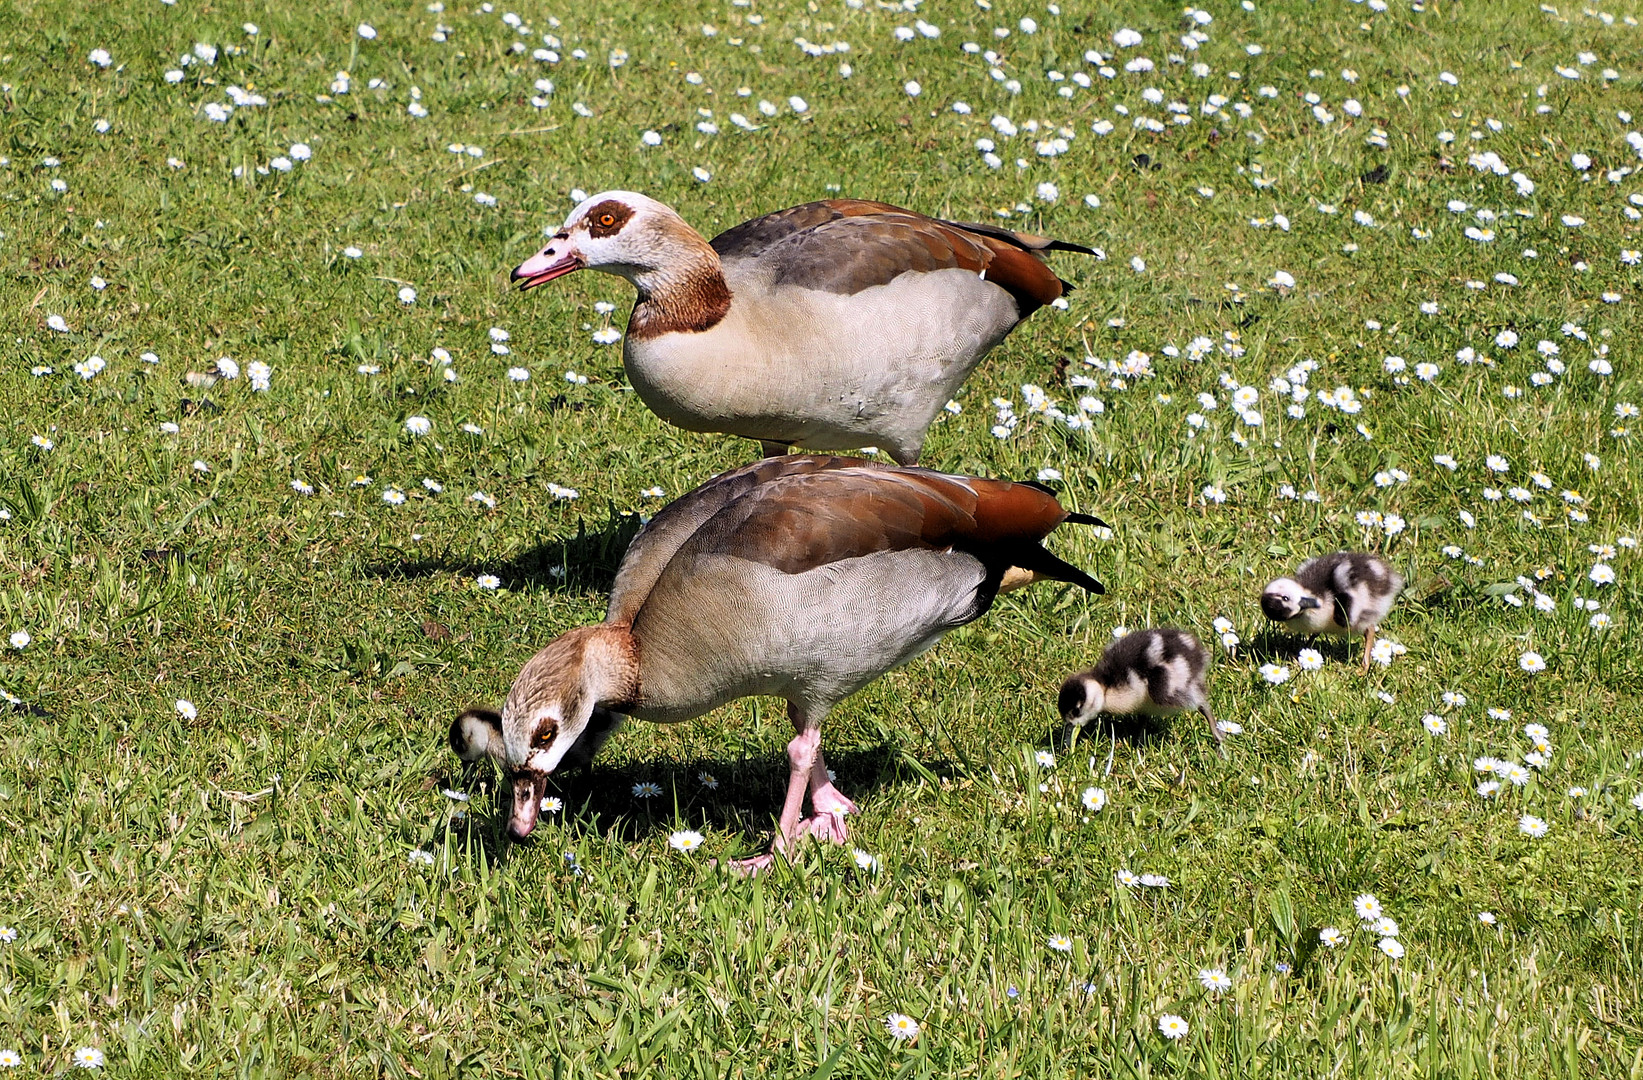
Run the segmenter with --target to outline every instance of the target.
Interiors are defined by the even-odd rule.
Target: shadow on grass
[[[505,587],[516,590],[609,590],[626,551],[641,525],[637,514],[621,515],[612,510],[604,525],[590,533],[585,520],[579,520],[577,532],[572,536],[545,540],[503,562],[478,559],[451,551],[439,556],[414,557],[397,548],[379,548],[379,555],[399,555],[399,558],[378,558],[362,566],[360,572],[365,577],[388,580],[405,580],[448,574],[471,576],[494,574]]]
[[[1121,745],[1127,749],[1148,748],[1180,734],[1182,723],[1196,719],[1203,724],[1195,712],[1176,716],[1098,716],[1079,731],[1064,725],[1053,726],[1046,739],[1058,753],[1087,753],[1101,758]]]
[[[1239,649],[1249,658],[1259,663],[1273,662],[1295,663],[1301,650],[1310,648],[1318,651],[1329,662],[1361,664],[1362,638],[1349,639],[1327,635],[1320,635],[1310,638],[1290,634],[1280,630],[1263,629],[1249,642],[1240,644]]]
[[[739,836],[741,848],[750,855],[765,850],[771,841],[787,788],[788,772],[785,754],[780,751],[722,758],[673,759],[617,765],[597,760],[592,767],[550,777],[546,795],[562,799],[564,808],[558,815],[543,814],[544,824],[561,818],[573,831],[633,843],[670,834],[677,829],[695,829]],[[865,807],[878,791],[934,769],[951,775],[952,762],[918,763],[890,743],[825,753],[841,791]],[[483,821],[483,843],[493,857],[504,857],[514,845],[504,834],[513,796],[504,776],[485,761],[469,766],[455,766],[439,782],[473,792],[472,812]],[[654,784],[661,792],[646,799],[634,793],[639,784]],[[519,847],[543,843],[541,827]]]

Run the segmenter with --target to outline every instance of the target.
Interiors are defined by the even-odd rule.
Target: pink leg
[[[789,717],[796,733],[794,743],[790,745],[790,761],[795,771],[803,762],[807,776],[809,794],[814,816],[796,824],[797,833],[788,833],[791,841],[803,836],[809,836],[821,841],[843,844],[848,837],[845,815],[857,811],[855,804],[835,788],[829,778],[820,745],[819,723],[826,714],[825,708],[812,715],[797,703],[789,702]],[[793,754],[793,747],[802,740],[808,740],[808,753],[802,758]]]
[[[776,850],[785,852],[798,839],[806,834],[805,823],[801,820],[805,795],[812,782],[813,770],[820,765],[820,733],[818,728],[808,727],[800,730],[790,742],[787,749],[790,765],[789,785],[774,844]]]
[[[789,715],[796,734],[788,746],[790,769],[789,784],[771,853],[733,862],[731,867],[741,873],[751,875],[767,869],[773,862],[775,853],[787,854],[805,837],[842,844],[848,837],[845,816],[858,808],[830,782],[820,747],[821,739],[819,728],[800,705],[789,702]],[[807,791],[815,816],[808,819],[801,818]]]
[[[847,814],[857,812],[857,806],[834,786],[828,776],[826,766],[819,749],[810,771],[809,788],[814,817],[805,823],[810,835],[819,840],[842,844],[849,838],[845,819]]]
[[[788,746],[790,769],[789,784],[771,853],[733,862],[732,867],[739,872],[750,875],[766,869],[772,864],[775,852],[788,853],[794,842],[808,834],[810,824],[801,820],[804,798],[811,781],[813,768],[820,762],[819,748],[820,734],[817,728],[800,726],[796,708],[792,708],[795,726],[800,729]]]

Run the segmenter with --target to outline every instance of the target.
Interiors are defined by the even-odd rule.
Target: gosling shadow
[[[1131,749],[1152,747],[1168,739],[1181,721],[1198,718],[1195,712],[1176,716],[1154,716],[1140,715],[1114,716],[1100,714],[1081,729],[1071,725],[1063,724],[1052,727],[1049,733],[1049,741],[1057,753],[1087,752],[1101,757],[1121,744]]]
[[[1301,651],[1308,648],[1317,650],[1329,662],[1358,662],[1362,659],[1357,651],[1361,647],[1362,639],[1350,639],[1321,634],[1311,638],[1292,634],[1279,629],[1262,629],[1247,643],[1240,644],[1239,651],[1259,664],[1268,662],[1295,663]]]

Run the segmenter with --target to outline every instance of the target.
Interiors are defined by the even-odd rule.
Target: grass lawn
[[[1643,6],[1429,1],[1137,3],[826,0],[435,4],[15,0],[0,12],[0,1076],[99,1066],[114,1076],[1292,1077],[1643,1077],[1643,711],[1639,318],[1643,204]],[[562,810],[511,847],[490,766],[464,774],[443,739],[462,706],[499,703],[523,661],[558,632],[595,619],[637,517],[757,453],[754,443],[666,427],[625,386],[618,343],[632,289],[588,272],[521,296],[505,278],[586,192],[620,187],[662,198],[708,235],[764,211],[842,193],[1097,245],[1104,257],[1054,256],[1072,303],[1036,314],[981,365],[926,443],[927,466],[1053,483],[1067,505],[1113,523],[1111,536],[1069,527],[1052,544],[1110,590],[1028,589],[838,708],[824,729],[859,849],[815,850],[751,882],[709,865],[767,845],[786,776],[781,703],[750,699],[673,730],[632,722],[589,773],[557,778]],[[1239,728],[1223,761],[1195,716],[1129,738],[1061,742],[1055,691],[1123,626],[1187,627],[1213,647],[1212,706]],[[1263,583],[1340,546],[1383,551],[1411,583],[1381,633],[1398,646],[1361,678],[1353,649],[1268,632],[1256,604]],[[669,849],[676,829],[706,834],[693,855]]]

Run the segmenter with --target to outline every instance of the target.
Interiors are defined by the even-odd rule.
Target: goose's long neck
[[[718,255],[700,235],[680,221],[677,229],[670,230],[654,266],[640,269],[630,277],[638,292],[638,302],[630,319],[629,334],[642,340],[676,332],[703,332],[718,324],[728,312],[731,298]]]
[[[641,674],[639,646],[628,626],[620,624],[601,624],[589,628],[583,654],[581,674],[584,692],[598,705],[615,709],[638,702],[641,691]]]

